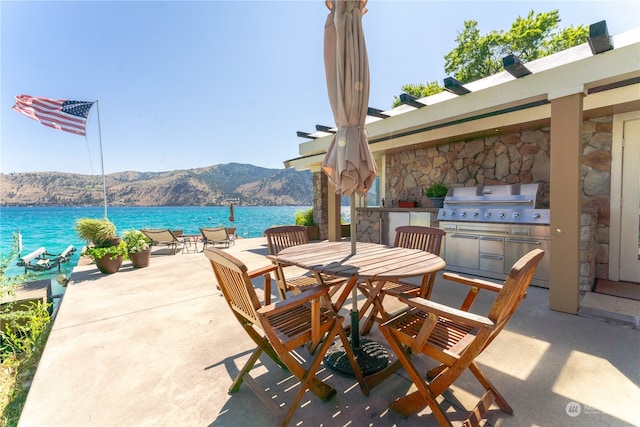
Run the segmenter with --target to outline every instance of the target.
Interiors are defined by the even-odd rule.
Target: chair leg
[[[298,392],[293,400],[290,404],[291,405],[284,418],[281,422],[281,426],[287,426],[292,417],[307,389],[311,390],[324,401],[328,401],[338,392],[320,380],[315,376],[318,368],[330,346],[332,345],[336,335],[341,332],[341,321],[334,320],[334,323],[331,328],[327,337],[320,346],[307,371],[292,357],[288,351],[282,357],[289,367],[291,371],[301,382]]]
[[[387,341],[418,390],[406,396],[401,397],[389,405],[390,409],[405,417],[412,415],[421,409],[428,405],[432,411],[433,414],[442,426],[451,426],[451,423],[442,409],[422,376],[416,369],[402,345],[395,336],[389,325],[383,324],[380,328]]]
[[[493,394],[495,402],[502,411],[510,415],[513,415],[513,410],[503,397],[494,386],[483,373],[475,362],[472,362],[469,367],[470,370],[487,391],[491,392]]]
[[[367,396],[369,395],[369,388],[368,384],[364,378],[362,372],[358,363],[356,359],[355,354],[344,330],[342,327],[342,319],[343,318],[339,317],[339,321],[336,322],[336,332],[339,336],[346,353],[354,374],[360,386],[362,393]],[[333,338],[331,341],[333,342]]]
[[[249,359],[245,364],[233,381],[228,391],[229,393],[233,393],[238,391],[243,382],[244,375],[248,373],[253,367],[257,361],[263,350],[258,346],[254,351]]]

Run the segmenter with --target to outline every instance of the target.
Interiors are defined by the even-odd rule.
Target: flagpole
[[[97,110],[97,115],[99,135],[100,156],[101,160],[101,168],[103,183],[104,210],[104,217],[108,219],[107,210],[107,201],[106,184],[106,180],[104,170],[103,152],[101,134],[100,116],[99,111],[99,104],[97,99],[95,102]]]

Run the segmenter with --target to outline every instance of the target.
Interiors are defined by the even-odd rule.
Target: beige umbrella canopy
[[[370,84],[368,60],[362,24],[362,16],[366,11],[366,0],[333,0],[325,2],[330,11],[325,26],[325,44],[324,48],[325,66],[328,93],[337,129],[322,164],[322,168],[336,188],[336,192],[346,196],[351,196],[355,193],[363,195],[369,190],[376,175],[375,163],[369,149],[365,122],[368,105]],[[355,219],[352,215],[352,225]]]
[[[368,107],[370,84],[368,60],[362,24],[362,17],[366,11],[366,0],[327,0],[325,2],[330,11],[325,26],[325,35],[324,58],[328,93],[337,129],[322,163],[322,168],[336,188],[336,193],[351,197],[351,250],[354,255],[356,251],[356,233],[355,194],[364,195],[371,187],[376,175],[375,163],[369,148],[365,122]],[[351,323],[352,327],[351,343],[363,374],[377,372],[387,365],[388,358],[385,350],[379,344],[369,340],[360,340],[358,323],[357,290],[354,286],[352,297]],[[328,352],[324,359],[327,366],[348,374],[352,367],[345,365],[344,349],[334,346]]]

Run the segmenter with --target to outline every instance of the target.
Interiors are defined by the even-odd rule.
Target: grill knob
[[[540,216],[539,212],[533,212],[532,214],[532,218],[535,219],[539,219],[540,217]]]
[[[491,212],[485,212],[484,215],[484,217],[488,219],[489,217],[490,219],[492,215]]]
[[[517,211],[513,212],[512,215],[513,219],[519,219],[520,217],[520,213]]]
[[[499,212],[498,216],[502,219],[505,218],[505,213],[503,212]]]
[[[475,217],[478,217],[479,216],[479,212],[475,211],[477,212],[473,212],[473,216]]]
[[[467,213],[466,212],[462,212],[461,215],[461,217],[466,217]]]

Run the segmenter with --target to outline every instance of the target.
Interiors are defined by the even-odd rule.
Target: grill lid
[[[549,224],[549,209],[535,209],[539,183],[517,184],[490,186],[462,187],[455,187],[450,189],[444,201],[444,207],[439,210],[438,215],[439,220],[516,223],[532,223]]]

